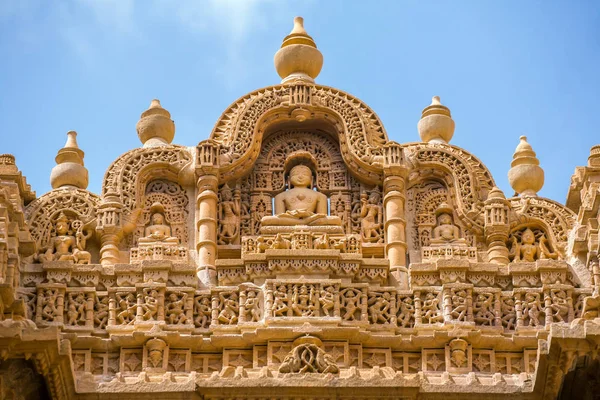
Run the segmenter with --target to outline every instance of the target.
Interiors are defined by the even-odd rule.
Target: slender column
[[[402,289],[408,289],[408,273],[406,255],[407,251],[406,236],[405,202],[406,200],[405,189],[408,170],[404,162],[403,152],[401,147],[398,143],[390,142],[384,147],[384,197],[383,202],[385,217],[386,255],[390,263],[390,283],[393,285]]]
[[[122,205],[117,193],[109,192],[105,196],[98,210],[98,224],[96,229],[100,234],[101,239],[100,262],[103,265],[113,265],[121,260],[118,245],[122,236],[121,224],[122,214]]]
[[[498,264],[505,265],[509,263],[509,252],[506,243],[509,237],[509,221],[508,217],[509,203],[502,192],[495,186],[488,195],[488,199],[485,202],[485,236],[488,247],[488,257],[490,262]]]
[[[216,268],[217,244],[217,236],[218,164],[218,145],[210,140],[201,142],[198,146],[197,151],[198,158],[196,167],[197,183],[196,222],[197,233],[196,241],[196,248],[198,255],[198,259],[197,274],[202,283],[208,286],[213,286],[217,284]]]

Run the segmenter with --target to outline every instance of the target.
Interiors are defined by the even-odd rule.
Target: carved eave
[[[209,138],[220,145],[220,176],[225,181],[241,177],[247,172],[258,156],[264,133],[277,124],[293,121],[299,124],[309,121],[320,121],[336,129],[343,159],[353,173],[370,183],[380,183],[382,179],[383,165],[383,146],[388,140],[384,127],[378,117],[366,104],[345,92],[324,86],[307,84],[301,82],[268,87],[255,91],[239,99],[224,112],[215,125]]]

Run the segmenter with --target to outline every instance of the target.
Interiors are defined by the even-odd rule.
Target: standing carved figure
[[[227,297],[225,297],[224,292],[219,292],[219,298],[222,305],[222,310],[218,313],[218,321],[224,324],[233,325],[237,323],[238,319],[239,306],[237,293],[233,292]]]
[[[223,245],[235,244],[239,243],[240,207],[240,194],[237,190],[233,195],[231,190],[226,183],[221,190],[221,198],[219,206],[219,224],[218,244]]]
[[[361,219],[362,237],[365,242],[374,242],[378,243],[383,242],[383,209],[380,204],[381,196],[376,187],[367,196],[366,192],[361,195],[361,210],[360,215]]]
[[[211,309],[210,300],[208,296],[197,296],[194,301],[195,301],[195,306],[194,315],[195,313],[194,323],[197,328],[205,329],[210,325]]]

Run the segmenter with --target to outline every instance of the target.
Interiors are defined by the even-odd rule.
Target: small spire
[[[304,21],[302,17],[294,17],[294,26],[289,35],[284,38],[282,45],[275,55],[274,60],[276,70],[282,79],[282,83],[292,80],[299,79],[313,82],[320,72],[323,64],[323,57],[321,53],[317,48],[316,44],[312,37],[307,33],[304,27]]]
[[[536,196],[538,191],[543,187],[544,181],[544,171],[539,165],[539,161],[532,147],[527,141],[527,136],[520,136],[520,141],[513,155],[513,159],[511,163],[511,168],[508,173],[509,182],[511,186],[516,192],[522,196],[529,197]]]
[[[88,171],[84,165],[84,153],[79,147],[76,138],[77,134],[74,130],[67,133],[67,140],[64,147],[59,150],[55,159],[57,165],[52,169],[50,178],[51,184],[54,189],[62,187],[74,187],[86,189],[88,185]]]
[[[162,107],[160,101],[157,99],[153,99],[148,109],[142,113],[139,121],[136,126],[137,133],[144,147],[152,147],[168,145],[172,142],[175,132],[175,126],[168,111]]]
[[[439,96],[433,96],[431,104],[422,110],[422,116],[418,124],[418,129],[421,140],[428,143],[448,143],[453,136],[455,128],[455,124],[451,116],[449,108],[441,104]]]

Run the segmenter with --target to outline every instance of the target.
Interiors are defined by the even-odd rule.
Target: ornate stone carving
[[[279,368],[279,373],[330,373],[334,374],[339,372],[339,368],[336,364],[334,359],[321,348],[322,343],[318,339],[310,337],[304,337],[297,340],[293,343],[297,344],[285,358]]]

